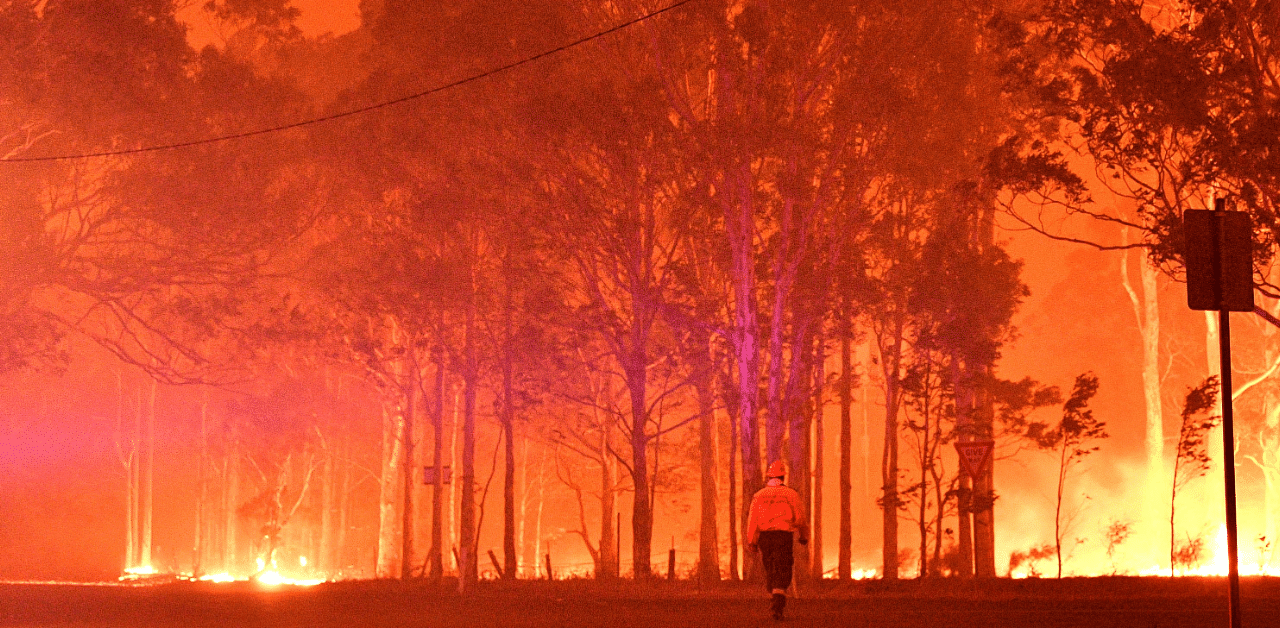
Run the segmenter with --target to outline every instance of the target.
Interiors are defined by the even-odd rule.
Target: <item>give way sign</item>
[[[961,464],[971,479],[975,480],[981,476],[991,459],[995,443],[989,439],[983,440],[961,441],[955,442],[955,447],[958,453]]]

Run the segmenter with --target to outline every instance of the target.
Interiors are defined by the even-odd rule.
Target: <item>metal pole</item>
[[[1219,333],[1221,376],[1221,394],[1223,413],[1224,478],[1225,482],[1226,522],[1228,548],[1229,584],[1229,620],[1231,628],[1241,628],[1237,541],[1236,488],[1234,452],[1233,419],[1230,343],[1229,312],[1225,310],[1219,310]]]

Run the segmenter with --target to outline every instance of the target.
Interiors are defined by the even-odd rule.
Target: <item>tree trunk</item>
[[[331,577],[336,574],[340,566],[337,556],[335,539],[336,535],[338,502],[335,487],[337,479],[337,456],[334,450],[336,443],[326,442],[322,453],[324,457],[322,470],[321,511],[321,527],[316,569]]]
[[[612,436],[611,419],[605,419],[602,423],[600,445],[598,453],[601,461],[601,528],[599,553],[602,572],[596,577],[612,578],[617,579],[620,575],[620,557],[617,550],[618,534],[614,524],[616,501],[616,491],[615,464],[610,451],[610,443]]]
[[[224,562],[223,571],[236,574],[238,561],[237,550],[238,531],[237,526],[237,512],[239,496],[239,443],[233,430],[228,433],[228,439],[225,463],[223,512],[225,517],[224,532]]]
[[[810,444],[811,429],[810,416],[805,408],[796,408],[790,412],[789,431],[787,446],[788,462],[790,476],[787,480],[788,485],[798,492],[803,509],[810,510],[812,505],[810,463],[812,454]],[[795,554],[795,577],[802,582],[807,582],[812,571],[810,550],[811,545],[796,545]]]
[[[919,555],[918,578],[923,579],[929,575],[928,554],[928,526],[929,522],[928,511],[928,471],[930,464],[931,444],[930,435],[930,416],[932,409],[929,405],[927,381],[924,396],[924,410],[920,414],[923,425],[919,455],[920,482],[919,486],[918,509]],[[926,371],[926,380],[929,375]]]
[[[1141,339],[1142,353],[1142,368],[1141,373],[1145,415],[1144,444],[1147,486],[1167,486],[1163,449],[1164,442],[1159,357],[1160,324],[1156,278],[1157,269],[1141,255],[1137,258],[1140,269],[1141,294],[1133,287],[1129,273],[1129,256],[1126,251],[1120,259],[1120,277],[1122,286],[1129,297]],[[1153,558],[1160,555],[1154,532],[1167,507],[1163,502],[1163,491],[1144,491],[1145,505],[1143,528],[1152,532],[1144,536],[1152,539],[1146,549]],[[1128,243],[1127,228],[1121,228],[1122,242]],[[1209,345],[1216,348],[1216,340]]]
[[[882,553],[882,577],[886,580],[895,580],[899,577],[898,550],[898,509],[899,505],[898,488],[899,463],[898,412],[900,391],[899,386],[899,373],[901,358],[901,330],[899,325],[888,355],[882,355],[885,380],[885,408],[884,441],[882,460]]]
[[[461,389],[454,387],[450,436],[450,465],[453,472],[453,478],[449,485],[449,514],[446,520],[448,527],[448,544],[444,549],[446,556],[446,560],[453,560],[453,572],[457,573],[460,568],[458,561],[458,496],[460,484],[460,473],[461,469],[458,464],[459,457],[457,452],[458,436],[461,429],[462,395]]]
[[[349,437],[345,436],[339,439],[340,448],[337,453],[335,462],[341,469],[338,494],[336,500],[337,509],[336,518],[336,536],[332,553],[334,569],[340,572],[347,567],[344,563],[349,517],[352,471],[352,465],[345,461],[351,449]]]
[[[400,577],[404,580],[411,579],[414,563],[414,541],[415,535],[414,500],[416,473],[417,466],[415,457],[414,428],[419,373],[415,359],[410,367],[405,384],[405,405],[403,409],[403,417],[400,422],[400,438],[403,450],[401,473],[402,482],[401,535],[401,564]],[[410,347],[410,351],[417,350]]]
[[[934,477],[935,501],[938,506],[935,512],[935,528],[936,532],[934,536],[933,562],[935,566],[935,573],[941,573],[945,516],[945,506],[946,495],[944,494],[942,477],[938,475],[940,471],[936,463],[933,470]],[[935,441],[940,442],[940,432],[935,437]]]
[[[825,408],[824,387],[826,374],[825,367],[825,345],[821,335],[815,345],[816,356],[814,362],[814,381],[812,394],[814,409],[812,421],[814,434],[813,439],[813,454],[810,458],[813,466],[812,479],[812,506],[810,551],[814,579],[820,581],[825,573],[825,565],[823,549],[823,511],[825,447],[823,416]]]
[[[789,429],[786,448],[790,470],[789,485],[798,492],[804,508],[808,511],[812,508],[811,451],[813,365],[815,358],[815,345],[804,330],[804,325],[797,323],[791,345],[799,352],[792,359],[785,404],[781,405]],[[797,545],[795,575],[806,582],[811,574],[811,545]]]
[[[732,334],[738,389],[737,401],[742,470],[742,499],[737,526],[745,532],[751,497],[763,484],[757,414],[759,391],[759,325],[756,297],[755,257],[752,253],[756,234],[750,161],[740,160],[725,171],[727,191],[721,195],[725,217],[725,226],[730,252],[730,277],[734,298],[734,326]],[[759,571],[755,557],[747,556],[745,577],[754,578]],[[728,81],[728,73],[722,72],[717,76]]]
[[[738,458],[738,424],[736,412],[737,404],[731,404],[728,419],[730,434],[728,484],[728,523],[730,547],[730,580],[737,581],[742,578],[739,560],[740,556],[739,529],[737,518],[738,508],[737,500]]]
[[[509,415],[504,418],[502,426],[504,437],[504,517],[503,536],[504,556],[502,578],[509,580],[515,579],[518,561],[516,552],[515,535],[516,524],[515,517],[515,458],[513,417]],[[504,407],[504,413],[512,412]]]
[[[395,521],[397,512],[397,482],[404,453],[400,433],[400,427],[403,417],[394,407],[388,407],[384,402],[383,413],[383,448],[380,484],[379,509],[378,548],[376,566],[376,576],[380,578],[391,578],[396,572],[397,558],[396,554],[397,526]]]
[[[529,448],[530,442],[529,438],[525,436],[521,450],[521,461],[518,467],[520,474],[519,480],[520,486],[520,506],[518,514],[516,535],[518,560],[517,574],[524,576],[527,563],[527,525],[529,501],[532,493],[530,488],[529,471]]]
[[[873,419],[871,413],[872,397],[870,377],[874,366],[871,355],[872,346],[870,341],[859,344],[859,354],[858,363],[862,364],[867,375],[860,381],[860,389],[861,393],[859,401],[860,415],[860,443],[861,473],[860,494],[864,500],[872,501],[878,489],[874,485],[874,471],[871,436]],[[855,518],[869,525],[871,513],[866,509],[859,509],[862,514]]]
[[[209,395],[207,387],[201,387],[200,414],[200,429],[197,480],[197,500],[193,555],[193,575],[198,578],[204,573],[206,553],[208,540],[208,484],[207,471],[209,464],[208,425],[208,415]]]
[[[515,538],[515,471],[513,359],[511,352],[511,311],[508,285],[508,302],[505,311],[505,341],[503,351],[502,380],[503,392],[500,420],[504,438],[504,520],[503,533],[504,565],[502,571],[502,579],[511,580],[516,578],[517,561]]]
[[[152,563],[154,492],[155,425],[156,419],[156,395],[158,383],[152,377],[146,416],[145,447],[144,470],[142,480],[142,500],[141,523],[142,527],[140,544],[141,550],[140,564],[145,567],[153,567]]]
[[[840,317],[840,356],[841,362],[840,391],[840,438],[839,445],[840,467],[839,489],[840,505],[840,520],[837,576],[840,581],[851,580],[852,540],[852,405],[853,399],[852,326],[851,318],[848,313],[846,300],[846,306]]]
[[[534,552],[533,560],[535,580],[538,576],[542,546],[542,529],[545,498],[546,479],[545,474],[546,448],[543,446],[540,458],[538,476],[538,505],[535,525],[534,540]]]
[[[137,530],[137,504],[136,475],[139,430],[137,424],[128,430],[128,446],[127,451],[121,443],[125,438],[125,398],[122,373],[116,368],[117,400],[116,433],[118,454],[125,473],[126,535],[126,545],[124,559],[124,569],[130,569],[136,566]]]
[[[443,347],[438,345],[433,350],[433,356],[436,367],[435,381],[433,386],[436,397],[435,404],[432,409],[434,483],[432,484],[431,547],[428,561],[430,565],[430,578],[437,583],[443,578],[444,566],[443,559],[445,555],[442,514],[445,495],[443,481],[444,470],[443,459],[444,413],[445,400],[447,393],[445,382],[445,359]],[[443,334],[443,324],[441,328]]]
[[[957,497],[958,539],[958,549],[960,557],[959,576],[964,577],[973,577],[973,541],[972,516],[970,500],[972,490],[971,479],[966,471],[960,473]],[[973,426],[974,400],[972,384],[966,372],[962,367],[960,358],[952,355],[952,376],[955,393],[957,431],[961,440],[969,440],[973,438]]]
[[[632,526],[633,538],[633,577],[637,580],[652,578],[651,562],[652,514],[650,498],[651,492],[647,453],[648,444],[645,384],[646,368],[643,356],[632,356],[624,366],[630,395],[632,425],[630,442],[632,458],[632,476],[634,491]]]
[[[476,525],[475,476],[475,444],[476,432],[475,417],[479,380],[475,322],[475,306],[473,293],[467,305],[464,335],[464,364],[463,424],[462,431],[463,442],[461,480],[461,505],[459,531],[459,592],[465,593],[473,586],[478,577]]]
[[[974,490],[971,498],[974,514],[974,547],[975,575],[980,578],[996,578],[995,552],[994,491],[994,459],[991,464],[986,465],[985,470],[974,484]],[[977,416],[975,422],[979,435],[985,438],[992,438],[993,409],[990,394],[984,390],[979,390],[976,402]],[[984,366],[982,375],[986,375]]]
[[[1200,505],[1203,512],[1211,513],[1209,520],[1221,524],[1225,518],[1224,469],[1222,462],[1225,458],[1222,434],[1222,422],[1218,421],[1206,436],[1206,453],[1215,464],[1210,465],[1199,488],[1201,492]],[[1222,378],[1220,355],[1218,313],[1213,311],[1205,311],[1206,332],[1205,336],[1206,344],[1207,371],[1210,376],[1216,376],[1221,384]],[[1220,399],[1231,400],[1232,391],[1220,390]]]
[[[1280,534],[1280,385],[1273,379],[1263,385],[1263,425],[1258,437],[1258,443],[1261,447],[1261,457],[1258,465],[1262,471],[1264,490],[1264,544],[1270,544],[1261,562],[1265,573],[1272,574],[1271,567],[1275,564],[1277,539]],[[1280,334],[1273,326],[1267,326],[1264,331],[1264,355],[1267,364],[1274,364],[1280,357],[1277,342],[1280,338]]]
[[[700,494],[700,517],[698,578],[701,583],[706,584],[720,581],[716,500],[715,455],[713,433],[715,420],[714,411],[714,392],[712,388],[710,374],[711,365],[709,360],[704,364],[696,367],[698,374],[696,384],[699,408]],[[699,349],[705,348],[700,344]]]

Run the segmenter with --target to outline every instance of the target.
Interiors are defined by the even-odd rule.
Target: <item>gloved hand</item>
[[[801,545],[807,545],[808,543],[808,538],[804,537],[801,537],[797,542]]]

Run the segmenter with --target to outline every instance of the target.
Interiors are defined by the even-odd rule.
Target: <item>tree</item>
[[[1178,563],[1175,526],[1176,508],[1176,499],[1180,490],[1193,480],[1206,474],[1212,462],[1206,447],[1210,432],[1218,423],[1220,417],[1211,413],[1217,399],[1219,380],[1215,377],[1209,377],[1196,386],[1188,389],[1183,403],[1178,441],[1176,445],[1171,490],[1170,517],[1170,563],[1172,577]]]
[[[255,493],[235,508],[238,515],[254,519],[259,526],[254,545],[257,563],[256,576],[277,569],[276,553],[283,540],[282,534],[309,495],[315,471],[320,467],[317,413],[313,403],[324,397],[307,388],[315,382],[284,381],[263,395],[246,396],[232,402],[230,414],[239,419],[241,437],[245,439],[248,452],[246,458],[254,472]]]
[[[1026,42],[1049,43],[1060,55],[1037,67],[1053,108],[1085,139],[1089,155],[1104,169],[1104,180],[1119,196],[1134,200],[1139,213],[1132,219],[1095,209],[1079,208],[1084,214],[1139,229],[1152,261],[1173,275],[1181,261],[1181,211],[1210,205],[1210,197],[1233,196],[1238,209],[1253,214],[1256,223],[1266,224],[1275,211],[1275,135],[1264,130],[1274,118],[1277,93],[1277,33],[1268,5],[1245,0],[1166,2],[1136,4],[1107,0],[1063,0],[1045,5],[1046,12],[1036,28],[1021,29]],[[1275,234],[1259,230],[1255,236],[1259,262],[1266,261],[1275,245]],[[1256,284],[1269,295],[1276,292],[1265,275],[1255,274]]]
[[[195,146],[167,158],[106,156],[85,160],[51,160],[4,164],[14,181],[6,207],[16,227],[5,252],[29,271],[3,289],[7,326],[28,332],[8,353],[12,363],[56,360],[59,336],[79,333],[166,382],[228,381],[234,374],[216,370],[237,361],[208,360],[208,352],[233,352],[237,319],[265,265],[311,220],[306,196],[285,173],[298,171],[294,156],[257,145],[233,154]],[[204,137],[226,128],[260,123],[264,111],[301,114],[306,107],[299,95],[280,84],[255,76],[245,65],[214,50],[191,52],[170,3],[141,3],[122,0],[104,3],[50,2],[39,13],[31,3],[10,3],[0,10],[0,20],[15,38],[2,63],[16,71],[6,74],[5,99],[11,99],[13,128],[1,150],[11,159],[41,159],[52,155],[100,152]],[[272,199],[269,212],[245,199]],[[196,188],[209,191],[204,196],[187,193]],[[229,340],[215,345],[211,335]]]
[[[593,350],[590,343],[579,343],[571,351],[580,358],[558,372],[572,374],[555,382],[548,382],[548,388],[567,405],[570,419],[558,421],[550,427],[550,437],[557,446],[574,452],[599,469],[600,532],[598,550],[593,548],[583,512],[584,507],[581,497],[584,490],[571,476],[560,478],[578,497],[580,530],[574,530],[583,540],[594,560],[596,578],[614,578],[620,575],[620,564],[614,520],[617,495],[625,486],[618,468],[623,459],[615,443],[620,426],[625,425],[624,403],[613,379],[600,365],[601,357],[602,352]]]
[[[1061,123],[1049,126],[1083,148],[1084,163],[1093,165],[1101,185],[1118,203],[1065,203],[1067,213],[1121,228],[1121,242],[1091,239],[1047,227],[1054,219],[1044,213],[1012,212],[1015,219],[1049,236],[1107,249],[1137,248],[1147,253],[1142,284],[1154,287],[1157,268],[1176,280],[1182,275],[1182,217],[1184,210],[1213,207],[1214,201],[1228,196],[1231,209],[1250,213],[1256,225],[1271,224],[1275,214],[1275,133],[1261,130],[1274,125],[1277,87],[1276,29],[1268,4],[1246,1],[1206,2],[1197,0],[1131,3],[1109,0],[1064,0],[1044,4],[1042,14],[1002,30],[1023,45],[1022,66],[1028,85],[1047,98],[1032,106]],[[1144,336],[1144,383],[1148,407],[1147,447],[1148,477],[1165,481],[1162,422],[1160,418],[1156,358],[1158,323],[1154,298],[1144,294],[1139,326]],[[1259,228],[1255,234],[1255,283],[1264,294],[1276,295],[1267,265],[1275,249],[1275,230]],[[1208,317],[1209,347],[1213,350],[1217,327]]]
[[[918,578],[923,579],[935,574],[932,570],[940,570],[943,532],[942,524],[955,491],[945,485],[959,482],[944,480],[941,459],[942,445],[949,442],[952,430],[943,430],[943,420],[954,414],[954,405],[948,401],[954,394],[950,387],[951,383],[945,378],[946,367],[931,354],[936,350],[927,339],[916,350],[917,358],[908,369],[902,385],[905,401],[904,426],[913,439],[919,481],[904,489],[905,501],[914,501],[916,522],[919,534],[919,563]],[[932,553],[929,546],[931,532],[934,540]]]
[[[675,280],[672,260],[685,249],[683,197],[689,184],[672,158],[670,125],[661,123],[665,108],[649,88],[652,78],[642,76],[622,82],[611,77],[627,77],[614,66],[619,60],[610,56],[605,63],[591,63],[564,69],[570,73],[562,83],[575,86],[572,93],[557,93],[536,105],[544,125],[530,136],[548,157],[543,175],[547,193],[542,230],[551,245],[563,251],[574,291],[569,297],[577,328],[592,331],[628,394],[627,409],[621,428],[629,443],[626,465],[634,485],[632,520],[634,574],[637,579],[649,578],[653,517],[653,495],[658,441],[664,432],[661,415],[674,390],[684,385],[683,377],[675,376],[674,359],[659,359],[674,353],[677,346],[662,317]],[[569,117],[564,102],[575,102]]]
[[[1054,548],[1057,561],[1057,577],[1062,577],[1063,553],[1063,540],[1071,526],[1074,517],[1070,514],[1063,515],[1063,507],[1066,483],[1071,470],[1079,465],[1088,456],[1100,448],[1095,442],[1108,437],[1104,423],[1094,418],[1092,409],[1087,406],[1098,390],[1098,378],[1090,372],[1077,376],[1071,392],[1063,406],[1062,416],[1058,426],[1044,434],[1043,444],[1057,450],[1058,460],[1057,488],[1055,501]]]

